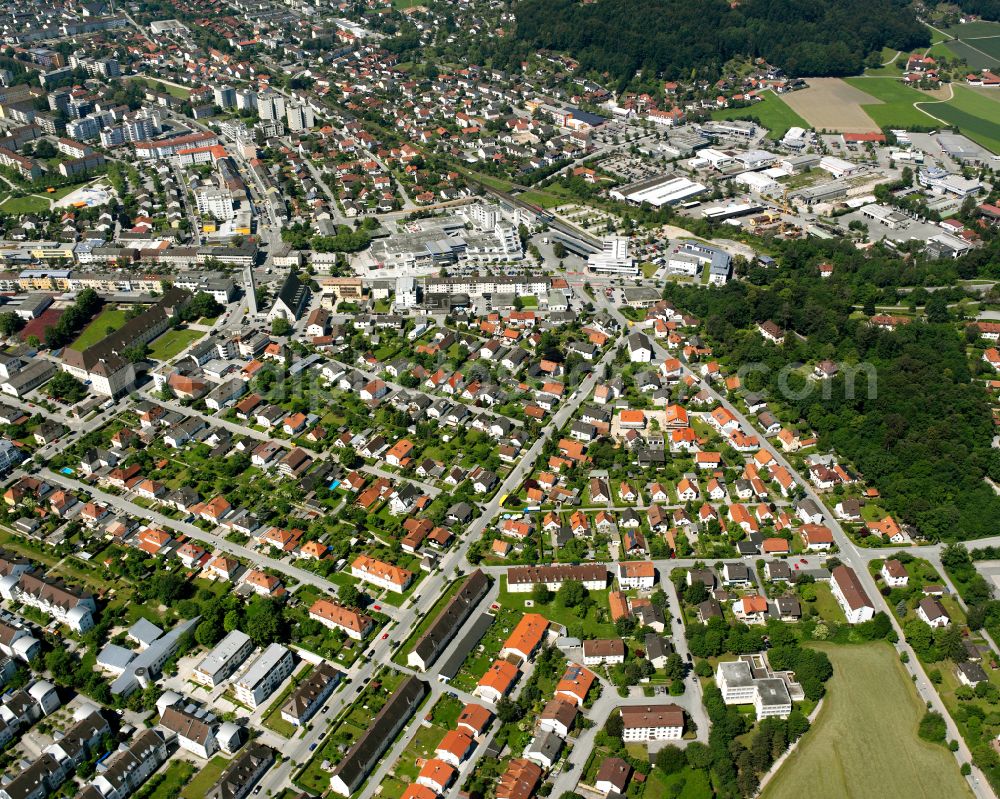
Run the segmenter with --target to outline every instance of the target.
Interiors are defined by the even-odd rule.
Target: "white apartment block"
[[[208,653],[202,659],[191,673],[191,679],[200,684],[210,688],[215,688],[232,675],[252,653],[255,647],[252,640],[244,632],[237,630],[233,630]]]
[[[52,617],[76,632],[86,632],[94,626],[93,614],[96,610],[95,600],[88,594],[77,594],[62,584],[28,573],[19,574],[13,573],[0,579],[0,595],[5,599],[22,603],[31,606]]]
[[[313,110],[309,105],[301,104],[297,104],[288,106],[286,112],[286,120],[289,131],[298,131],[311,129],[315,124],[315,119]]]
[[[869,620],[874,616],[875,608],[865,592],[855,572],[848,566],[840,565],[834,569],[831,575],[831,591],[844,611],[848,624],[859,624]]]
[[[199,188],[194,193],[198,213],[203,216],[210,216],[217,220],[226,221],[234,217],[234,206],[232,194],[226,189],[211,187]]]
[[[664,704],[660,705],[648,705],[620,708],[623,722],[623,741],[627,743],[666,740],[677,740],[682,738],[684,726],[684,711],[676,704]]]
[[[253,709],[266,700],[293,671],[295,662],[292,652],[280,644],[271,644],[259,657],[255,659],[235,682],[236,697],[238,701]]]

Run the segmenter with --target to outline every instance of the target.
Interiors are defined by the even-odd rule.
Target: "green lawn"
[[[194,765],[186,761],[174,760],[161,775],[162,779],[153,786],[153,782],[157,777],[151,778],[144,788],[154,787],[145,794],[139,793],[146,799],[174,799],[180,794],[182,789],[187,783],[196,770]]]
[[[607,590],[589,592],[590,596],[595,602],[586,615],[582,615],[579,608],[565,608],[555,597],[546,605],[525,606],[533,600],[531,593],[512,593],[507,591],[505,576],[502,581],[498,602],[504,607],[519,611],[539,613],[550,620],[571,629],[570,635],[578,635],[584,638],[603,638],[616,637],[615,624],[611,621]]]
[[[533,189],[520,193],[519,198],[528,203],[547,209],[566,204],[566,199],[555,195],[551,193],[546,189],[538,190]]]
[[[815,583],[816,595],[816,599],[813,609],[824,621],[842,624],[846,622],[846,618],[842,609],[833,595],[828,584],[824,583]]]
[[[261,719],[262,724],[285,738],[291,738],[295,735],[299,728],[282,718],[281,709],[296,688],[312,671],[312,664],[307,664],[293,676],[291,681],[272,703]]]
[[[1000,103],[988,97],[981,95],[967,87],[954,85],[954,97],[950,102],[927,105],[926,110],[941,119],[958,127],[962,133],[996,154],[1000,154]]]
[[[772,92],[767,92],[762,95],[764,99],[749,107],[720,109],[712,112],[712,118],[718,120],[755,119],[770,132],[771,138],[777,140],[784,136],[789,128],[795,126],[806,128],[811,127],[776,94]]]
[[[898,79],[887,77],[873,78],[844,78],[845,82],[883,102],[862,105],[863,109],[880,128],[896,128],[931,127],[935,125],[935,120],[913,106],[914,103],[933,101],[931,97],[905,85]]]
[[[208,792],[218,779],[222,772],[228,764],[229,760],[221,755],[217,755],[211,759],[191,781],[180,794],[183,799],[204,799]]]
[[[511,188],[511,183],[504,179],[473,171],[467,171],[466,174],[472,179],[478,181],[486,186],[502,191],[509,191]]]
[[[54,202],[62,199],[72,193],[87,183],[83,183],[57,187],[50,193],[47,192],[43,195]]]
[[[147,84],[148,88],[153,91],[168,94],[178,99],[183,100],[189,99],[191,91],[183,87],[163,83],[154,79],[138,79],[143,83]]]
[[[18,214],[39,213],[44,212],[49,210],[50,204],[47,199],[29,195],[24,197],[14,198],[9,198],[0,203],[0,210],[10,214]]]
[[[798,799],[808,784],[810,799],[841,799],[845,797],[910,797],[916,798],[965,797],[972,795],[946,747],[928,743],[917,738],[917,727],[925,708],[911,685],[911,679],[892,648],[880,642],[861,646],[821,645],[835,668],[823,706],[813,726],[762,793],[764,799]]]
[[[116,308],[107,308],[100,313],[81,333],[74,342],[70,344],[69,348],[78,351],[82,351],[105,338],[109,327],[117,329],[125,323],[125,312]]]
[[[461,700],[447,695],[443,695],[434,706],[431,711],[431,722],[436,725],[445,729],[450,729],[454,728],[465,706]]]
[[[681,796],[685,799],[711,799],[714,795],[707,772],[700,769],[696,770],[688,767],[674,774],[667,775],[658,769],[653,769],[648,776],[641,795],[643,799],[658,799],[671,796]],[[628,795],[632,797],[632,790],[628,790]]]
[[[394,778],[405,780],[408,784],[416,781],[422,762],[434,756],[435,751],[448,730],[435,724],[429,726],[419,726],[415,733],[392,768],[390,773]]]
[[[884,47],[880,53],[882,64],[876,68],[866,68],[864,74],[869,76],[874,75],[898,76],[902,73],[898,65],[900,62],[905,63],[908,55],[907,53],[901,53],[893,48]]]
[[[176,356],[192,343],[204,336],[203,332],[186,329],[171,329],[155,340],[150,349],[150,356],[156,360],[165,361]]]

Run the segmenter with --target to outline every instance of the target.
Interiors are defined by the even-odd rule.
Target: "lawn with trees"
[[[803,119],[776,94],[769,91],[762,93],[763,99],[752,104],[716,110],[711,113],[712,119],[739,120],[751,120],[764,127],[769,131],[770,138],[777,140],[781,139],[791,126],[810,128],[809,124]]]
[[[704,336],[727,365],[759,364],[761,368],[745,376],[744,389],[764,392],[782,419],[818,433],[820,449],[833,450],[856,467],[881,493],[880,503],[899,520],[913,525],[930,540],[962,540],[995,534],[995,519],[1000,517],[1000,499],[984,480],[987,475],[1000,480],[1000,452],[989,447],[994,429],[987,396],[977,378],[986,365],[969,360],[966,340],[949,311],[944,291],[909,300],[924,303],[925,318],[889,331],[871,326],[857,311],[857,306],[874,315],[874,298],[903,285],[937,285],[947,271],[968,278],[994,271],[990,261],[1000,250],[1000,240],[994,239],[979,254],[947,264],[918,258],[906,260],[877,246],[865,255],[847,242],[802,241],[780,246],[779,269],[747,268],[747,278],[710,291],[670,282],[663,293],[681,309],[702,318]],[[859,369],[845,369],[821,391],[794,365],[828,358]],[[768,320],[796,333],[781,348],[765,341],[756,331],[756,324]],[[834,264],[834,277],[820,279],[816,266],[823,261]]]

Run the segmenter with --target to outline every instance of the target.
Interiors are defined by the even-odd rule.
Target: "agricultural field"
[[[954,98],[947,102],[928,106],[927,110],[935,116],[959,128],[963,134],[995,153],[1000,154],[1000,96],[991,97],[964,86],[954,85]]]
[[[966,797],[972,796],[951,753],[944,747],[918,739],[916,729],[925,709],[893,649],[883,643],[853,646],[822,645],[835,668],[823,706],[814,723],[762,794],[764,799],[791,799],[801,796],[804,785],[808,785],[811,799],[838,799],[849,796]],[[856,735],[857,730],[865,730],[865,736]],[[887,745],[871,745],[878,740]]]
[[[879,127],[862,106],[879,102],[875,98],[837,78],[810,79],[809,88],[789,93],[786,97],[785,101],[789,107],[807,121],[807,125],[819,131],[830,130],[845,132],[861,133],[878,131]]]
[[[953,27],[948,32],[957,38],[946,43],[956,54],[962,55],[973,69],[989,68],[994,69],[1000,66],[1000,23],[983,21]],[[969,51],[974,55],[970,58],[964,54]],[[956,49],[955,45],[959,45],[960,49]]]
[[[930,127],[935,125],[935,120],[914,106],[914,103],[933,101],[926,94],[905,85],[897,79],[889,78],[846,78],[844,82],[875,99],[868,103],[862,103],[861,108],[875,123],[878,128],[899,128]]]
[[[785,100],[772,92],[766,92],[763,100],[749,107],[739,108],[722,109],[712,112],[712,119],[724,119],[728,120],[753,118],[770,131],[772,138],[781,139],[790,127],[809,127],[809,123],[796,113]]]

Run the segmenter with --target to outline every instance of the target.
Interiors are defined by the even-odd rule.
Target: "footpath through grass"
[[[914,103],[933,101],[933,97],[903,84],[898,78],[886,77],[875,77],[871,78],[844,78],[845,82],[855,88],[870,95],[878,101],[871,104],[862,104],[862,108],[880,128],[931,128],[936,126],[936,120],[914,107]]]
[[[945,103],[929,104],[924,106],[929,113],[959,128],[961,132],[995,154],[1000,154],[1000,102],[978,93],[967,87],[955,85],[953,99]]]
[[[909,797],[913,799],[972,796],[953,757],[945,747],[919,740],[916,729],[925,709],[893,648],[881,642],[854,646],[816,645],[828,654],[834,668],[822,709],[813,725],[763,792],[763,799],[800,799],[807,784],[810,799],[841,799],[845,797]]]

